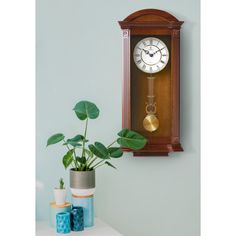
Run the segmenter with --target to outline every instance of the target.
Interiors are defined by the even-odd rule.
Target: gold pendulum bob
[[[155,114],[156,112],[156,104],[154,101],[155,97],[154,92],[154,81],[155,77],[150,76],[152,77],[147,77],[148,81],[148,93],[147,97],[148,101],[146,104],[146,111],[147,115],[145,117],[143,121],[143,125],[144,129],[150,132],[152,132],[156,131],[159,127],[159,120]]]
[[[156,131],[158,129],[159,125],[159,120],[156,116],[152,114],[148,114],[148,116],[147,114],[143,121],[143,126],[147,131],[152,132]]]

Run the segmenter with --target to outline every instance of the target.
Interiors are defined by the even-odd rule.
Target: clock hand
[[[159,49],[152,54],[154,55],[159,51],[161,51],[161,49]]]
[[[149,51],[144,49],[142,50],[147,54],[149,54]]]
[[[159,49],[155,52],[153,53],[155,54],[159,51],[163,50],[165,47],[161,48],[163,49]]]
[[[163,49],[159,49],[153,53],[149,53],[150,57],[153,57],[157,52],[162,50]]]
[[[143,51],[151,57],[153,57],[154,53],[151,53],[147,50],[143,49]]]

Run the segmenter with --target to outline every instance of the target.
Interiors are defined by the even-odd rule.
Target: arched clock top
[[[122,29],[128,29],[138,27],[148,27],[163,28],[176,29],[180,29],[182,24],[184,23],[183,21],[179,21],[176,17],[165,11],[156,9],[144,9],[135,12],[126,17],[123,21],[119,21],[119,23]]]

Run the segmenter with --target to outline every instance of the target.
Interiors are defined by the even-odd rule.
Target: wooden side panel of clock
[[[143,124],[143,120],[146,115],[145,106],[146,108],[147,95],[148,91],[147,84],[147,78],[150,74],[145,73],[138,69],[134,62],[133,57],[133,51],[136,44],[142,39],[147,36],[136,35],[131,37],[131,53],[130,57],[131,67],[131,128],[149,138],[149,144],[158,144],[165,143],[171,139],[171,65],[170,60],[166,67],[160,72],[152,75],[157,78],[155,80],[154,92],[156,96],[157,110],[157,116],[159,120],[160,124],[159,128],[153,132],[149,132],[144,129]],[[158,38],[164,42],[167,46],[170,53],[170,59],[171,57],[171,36],[158,36]]]

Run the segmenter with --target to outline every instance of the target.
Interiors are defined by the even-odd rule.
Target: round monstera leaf
[[[123,147],[129,148],[134,150],[138,150],[143,148],[146,144],[147,143],[147,139],[138,133],[128,129],[122,129],[118,134],[119,138],[117,140],[118,143]]]
[[[77,116],[80,120],[84,120],[88,118],[92,119],[96,119],[99,115],[99,110],[96,105],[88,101],[79,101],[75,106],[73,110],[74,110]]]

